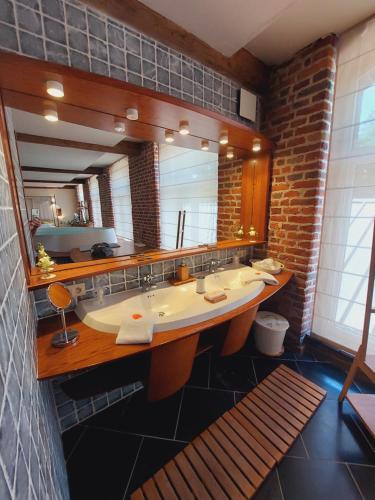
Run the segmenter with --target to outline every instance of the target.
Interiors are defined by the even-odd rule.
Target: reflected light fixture
[[[59,120],[58,115],[56,108],[49,104],[44,110],[44,116],[47,121],[52,122],[56,122]]]
[[[229,139],[228,138],[228,133],[226,132],[222,132],[220,135],[219,142],[221,145],[225,145],[228,144]]]
[[[125,123],[121,121],[115,121],[114,126],[114,130],[119,133],[121,133],[125,132]]]
[[[47,93],[52,96],[58,98],[62,98],[64,95],[64,91],[63,84],[57,81],[49,80],[46,84],[47,89]]]
[[[210,150],[209,149],[209,141],[206,139],[202,139],[201,144],[201,150],[206,151]]]
[[[227,149],[226,158],[229,159],[233,159],[234,157],[234,152],[233,147],[229,146]]]
[[[187,121],[180,121],[179,126],[179,133],[182,135],[187,135],[190,133],[189,126],[189,122]]]
[[[173,143],[175,139],[174,136],[174,132],[171,130],[165,130],[165,142],[169,143]]]
[[[253,152],[257,152],[261,151],[261,143],[260,139],[256,138],[255,137],[253,141],[252,150]]]
[[[133,120],[131,121],[138,120],[138,112],[137,108],[128,108],[126,111],[126,118],[129,120]]]

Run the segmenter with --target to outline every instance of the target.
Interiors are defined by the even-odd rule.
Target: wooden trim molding
[[[17,141],[27,143],[52,146],[85,150],[115,154],[121,154],[130,156],[139,154],[141,150],[141,143],[139,143],[123,140],[114,146],[109,146],[93,144],[69,140],[47,137],[38,136],[22,133],[17,133],[16,136]]]
[[[50,344],[54,334],[61,330],[61,326],[59,320],[56,316],[40,320],[38,326],[37,353],[38,379],[40,380],[76,372],[83,369],[90,368],[119,359],[156,349],[176,341],[198,334],[207,329],[236,317],[249,310],[254,308],[277,292],[287,284],[294,275],[290,272],[284,271],[278,275],[279,285],[267,285],[259,295],[245,304],[229,312],[208,320],[186,327],[168,331],[156,333],[150,344],[134,345],[115,345],[115,334],[103,333],[89,327],[80,321],[73,311],[67,315],[67,327],[79,330],[79,339],[77,343],[62,349],[55,348]]]
[[[246,87],[259,93],[264,91],[268,82],[268,67],[261,61],[245,49],[241,49],[231,57],[227,57],[214,49],[199,38],[137,0],[82,0],[86,4],[99,10],[105,14],[122,22],[172,48],[177,50],[222,74],[237,81]]]

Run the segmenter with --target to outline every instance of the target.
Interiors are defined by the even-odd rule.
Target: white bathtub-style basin
[[[152,311],[155,317],[154,332],[166,331],[187,326],[210,319],[230,311],[244,304],[253,299],[264,289],[265,285],[263,281],[248,281],[255,279],[260,273],[246,266],[242,266],[235,268],[229,266],[225,270],[206,276],[206,291],[225,290],[227,295],[227,299],[214,304],[207,302],[203,296],[195,292],[196,282],[178,286],[164,286],[142,293],[139,289],[131,291],[105,296],[103,305],[99,305],[96,298],[79,302],[75,311],[79,318],[87,325],[99,331],[111,333],[118,333],[122,320],[135,314],[142,314]]]

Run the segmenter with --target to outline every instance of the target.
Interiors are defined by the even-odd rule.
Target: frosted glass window
[[[183,247],[195,246],[199,244],[216,242],[217,236],[218,173],[218,154],[192,150],[169,145],[160,145],[159,155],[160,167],[160,177],[161,247],[167,249],[175,249],[178,223],[178,211],[186,211],[185,227]]]
[[[91,176],[89,182],[89,188],[92,207],[92,212],[93,222],[95,227],[102,227],[102,222],[101,205],[99,191],[99,187],[97,179],[97,176]]]
[[[114,218],[116,234],[121,237],[129,240],[133,240],[132,208],[131,201],[128,158],[126,156],[110,167],[110,178]]]
[[[340,40],[330,157],[328,172],[327,187],[313,326],[313,333],[325,338],[346,349],[356,352],[361,341],[367,289],[372,237],[373,219],[375,215],[375,20],[373,19],[344,34]],[[371,323],[368,353],[375,353],[375,321]]]

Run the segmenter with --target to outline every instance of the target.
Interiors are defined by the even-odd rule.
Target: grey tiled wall
[[[69,499],[64,459],[51,388],[47,382],[39,383],[36,379],[34,344],[36,325],[36,320],[32,296],[28,294],[25,279],[11,201],[7,174],[0,143],[0,260],[1,264],[0,283],[0,465],[0,500],[17,499]]]
[[[153,277],[153,283],[156,284],[169,280],[173,278],[178,265],[181,263],[181,259],[168,260],[150,265],[145,264],[138,267],[130,268],[126,270],[119,270],[111,273],[107,273],[66,284],[81,283],[85,284],[86,292],[84,296],[79,297],[79,300],[85,300],[95,297],[95,289],[101,287],[105,287],[105,294],[114,294],[141,287],[141,278],[147,274],[151,273]],[[248,263],[252,255],[253,247],[242,247],[223,250],[213,251],[183,259],[185,263],[189,266],[190,273],[197,273],[203,271],[207,271],[209,267],[209,263],[212,258],[218,259],[222,265],[232,262],[233,255],[238,254],[243,263]],[[35,304],[37,311],[38,318],[43,318],[57,314],[47,299],[46,289],[41,289],[34,292]],[[74,303],[71,308],[74,309]]]
[[[165,93],[242,121],[237,114],[239,84],[202,65],[188,57],[103,15],[74,0],[0,0],[0,48],[29,56],[70,66],[119,79]]]

